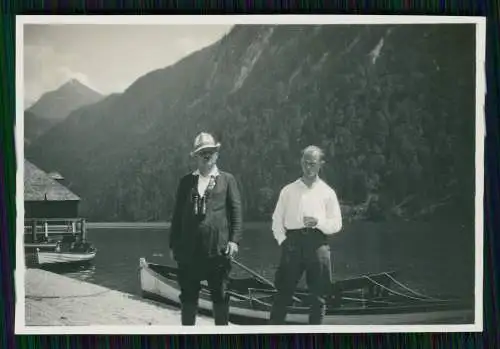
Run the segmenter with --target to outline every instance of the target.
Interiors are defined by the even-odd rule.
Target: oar
[[[235,264],[249,273],[263,282],[276,289],[275,285],[273,283],[246,266],[239,262],[233,257],[230,257],[231,261]],[[294,300],[297,302],[301,302],[303,301],[294,296],[293,299]]]

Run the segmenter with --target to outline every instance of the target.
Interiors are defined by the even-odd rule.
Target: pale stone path
[[[113,325],[180,325],[180,310],[175,308],[128,294],[38,269],[27,269],[25,275],[25,306],[26,326],[70,326]],[[199,315],[197,319],[197,325],[213,325],[213,319]]]

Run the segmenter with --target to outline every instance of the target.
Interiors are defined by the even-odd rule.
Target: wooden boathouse
[[[25,242],[35,243],[40,241],[40,234],[46,243],[49,239],[49,234],[57,233],[58,236],[65,235],[80,235],[85,240],[85,220],[80,218],[78,210],[80,201],[80,197],[59,182],[63,177],[59,175],[50,175],[45,172],[29,161],[24,159],[24,197],[25,219]]]
[[[39,168],[27,160],[24,160],[24,192],[25,218],[71,218],[78,217],[78,206],[81,199],[66,187],[61,184]]]

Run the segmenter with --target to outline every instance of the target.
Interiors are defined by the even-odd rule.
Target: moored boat
[[[381,273],[337,281],[332,287],[331,297],[328,301],[324,325],[390,325],[413,324],[458,324],[473,323],[473,303],[461,300],[439,299],[423,295],[407,287],[394,278],[394,273]],[[247,278],[231,278],[228,287],[230,298],[230,319],[232,323],[245,325],[254,324],[267,324],[275,290],[273,286],[258,278],[251,277]],[[144,297],[180,307],[180,290],[177,281],[177,269],[174,267],[147,262],[145,258],[140,258],[139,265],[141,290]],[[298,289],[289,310],[286,320],[287,324],[308,324],[308,290]],[[199,304],[200,313],[212,315],[212,304],[207,284],[202,282]]]
[[[92,261],[96,257],[96,252],[94,248],[85,252],[77,252],[73,251],[63,252],[59,252],[41,251],[38,249],[34,252],[35,256],[34,255],[35,264],[39,266],[58,264],[65,263],[63,264],[74,263],[83,263]]]
[[[86,238],[86,220],[80,217],[78,208],[81,198],[63,184],[64,178],[59,172],[53,172],[48,174],[29,161],[24,159],[24,206],[25,210],[24,237],[24,246],[26,266],[35,266],[83,263],[91,261],[96,256],[96,250]]]
[[[86,239],[85,219],[65,219],[29,219],[25,220],[25,240],[24,244],[26,265],[30,267],[36,267],[49,265],[68,264],[87,263],[91,261],[95,258],[97,251],[95,247]]]

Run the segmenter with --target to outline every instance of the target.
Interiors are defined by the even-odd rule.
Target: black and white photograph
[[[72,334],[292,333],[435,332],[482,331],[483,250],[484,64],[485,20],[478,17],[370,16],[17,16],[16,137],[17,156],[16,327],[17,334]]]

